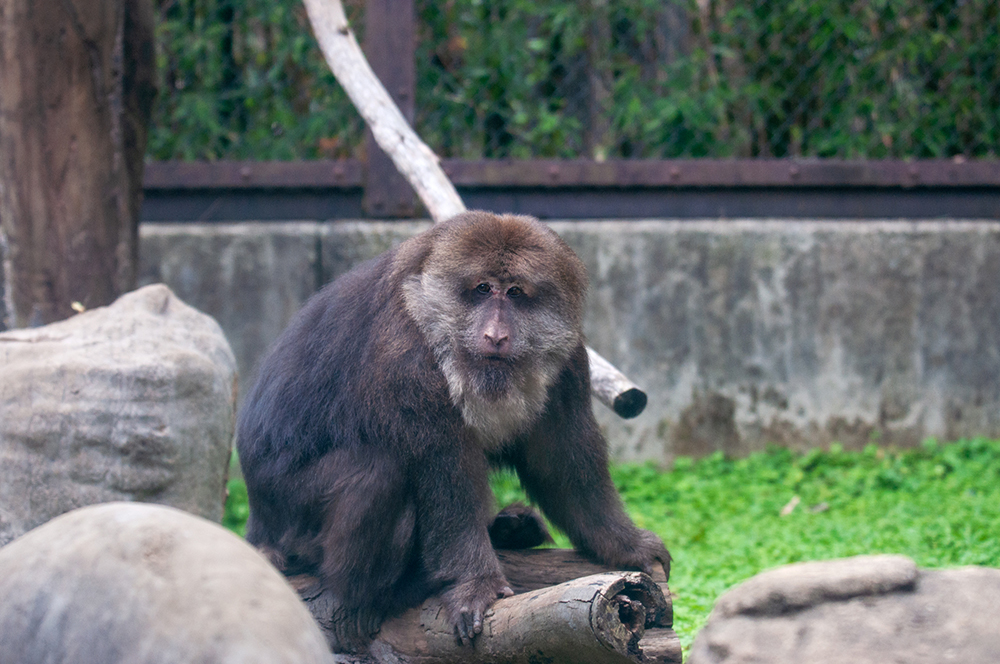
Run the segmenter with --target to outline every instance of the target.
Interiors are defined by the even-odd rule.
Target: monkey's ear
[[[436,239],[439,234],[439,226],[435,227],[404,242],[397,249],[392,264],[392,274],[398,278],[422,272],[425,264],[431,253]]]

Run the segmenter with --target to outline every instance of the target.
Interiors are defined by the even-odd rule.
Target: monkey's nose
[[[501,330],[502,331],[487,331],[484,338],[498,348],[503,344],[508,341],[509,336],[506,332]]]
[[[490,324],[483,330],[482,347],[482,352],[489,355],[495,355],[504,356],[510,349],[509,331],[505,325],[501,324]]]

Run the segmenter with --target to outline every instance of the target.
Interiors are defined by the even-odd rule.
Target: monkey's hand
[[[479,577],[457,584],[443,594],[442,599],[449,618],[454,627],[457,640],[464,645],[470,645],[475,636],[482,632],[485,611],[498,599],[511,596],[513,592],[503,575]]]
[[[668,581],[670,576],[671,557],[661,538],[651,531],[639,529],[638,534],[638,542],[635,548],[636,560],[635,567],[646,573],[652,575],[654,564],[658,563],[662,568]]]

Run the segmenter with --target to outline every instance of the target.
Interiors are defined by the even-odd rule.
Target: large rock
[[[305,606],[284,579],[254,549],[224,528],[171,508],[133,503],[115,503],[84,508],[59,517],[0,549],[0,663],[23,664],[99,663],[104,664],[257,664],[308,664],[333,661],[324,639]]]
[[[819,664],[878,664],[896,662],[937,664],[941,662],[991,663],[1000,661],[1000,570],[975,567],[946,570],[918,570],[912,561],[902,556],[863,556],[849,559],[795,564],[762,573],[723,595],[693,645],[688,664],[812,663]]]
[[[165,285],[152,285],[123,296],[114,303],[44,327],[9,331],[0,335],[0,545],[64,512],[89,504],[119,500],[137,500],[171,505],[216,521],[221,519],[234,427],[236,367],[233,355],[216,321],[179,301]]]

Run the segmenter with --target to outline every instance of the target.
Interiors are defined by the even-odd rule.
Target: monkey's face
[[[467,374],[471,389],[484,398],[494,400],[504,397],[513,389],[525,389],[527,380],[542,367],[545,353],[558,352],[572,344],[575,334],[573,328],[556,318],[548,321],[540,290],[532,280],[522,275],[494,274],[477,274],[458,280],[462,285],[460,296],[463,313],[454,349],[459,368]]]
[[[586,281],[583,265],[564,242],[545,226],[530,218],[471,212],[433,228],[427,239],[431,244],[420,274],[411,276],[404,287],[405,305],[435,354],[448,382],[453,401],[464,409],[472,398],[492,405],[493,410],[508,408],[522,413],[517,419],[530,419],[544,408],[548,389],[581,339],[582,302]]]

